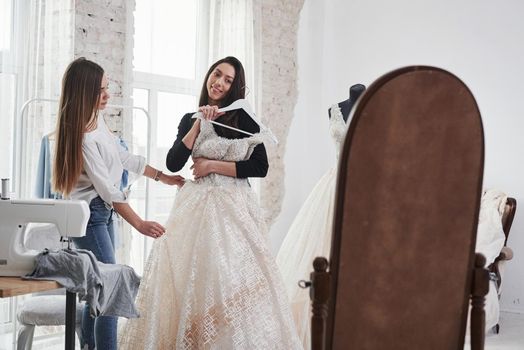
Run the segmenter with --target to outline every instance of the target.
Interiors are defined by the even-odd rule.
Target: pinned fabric
[[[73,250],[67,249],[54,251],[46,250],[37,255],[35,262],[36,266],[34,271],[22,278],[32,280],[53,280],[59,283],[70,292],[77,293],[80,301],[86,301],[90,308],[90,313],[92,317],[105,316],[113,316],[131,318],[139,317],[134,302],[140,282],[140,278],[130,266],[117,264],[105,264],[98,261],[91,251],[80,249]]]

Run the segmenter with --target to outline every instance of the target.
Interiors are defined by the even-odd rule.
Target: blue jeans
[[[114,240],[113,217],[113,210],[107,208],[104,202],[100,197],[96,197],[89,204],[90,210],[90,214],[85,237],[74,238],[74,243],[76,247],[81,249],[90,250],[100,262],[115,264]],[[96,349],[105,350],[117,350],[117,317],[103,316],[94,318],[90,316],[88,304],[83,310],[82,327],[82,349],[86,343],[89,349],[94,349],[96,343]]]

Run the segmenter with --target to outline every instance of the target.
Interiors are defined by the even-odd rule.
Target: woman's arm
[[[265,177],[268,172],[269,166],[266,149],[264,144],[258,144],[254,149],[252,154],[248,160],[236,162],[236,170],[238,178],[259,177]]]
[[[100,153],[97,143],[84,141],[82,145],[83,163],[83,167],[85,172],[92,184],[96,192],[102,199],[106,203],[110,204],[114,202],[126,202],[126,195],[118,188],[114,184],[110,183],[110,172]]]
[[[192,149],[200,131],[200,120],[196,119],[194,123],[192,123],[192,113],[187,113],[182,119],[179,126],[177,137],[171,149],[170,149],[166,158],[166,165],[169,170],[173,172],[176,172],[182,169],[191,154]],[[218,106],[202,106],[198,109],[206,120],[213,120],[224,114],[224,112],[218,112]]]
[[[194,158],[193,160],[194,164],[190,167],[192,168],[195,179],[209,175],[211,173],[215,173],[227,176],[233,177],[237,177],[237,171],[235,162],[213,160],[204,158]]]
[[[131,207],[128,203],[113,202],[113,206],[117,213],[123,217],[126,221],[138,231],[143,234],[150,237],[157,238],[161,236],[165,233],[165,228],[157,222],[151,221],[146,221],[141,219]]]
[[[238,178],[259,177],[266,177],[269,167],[266,149],[263,143],[256,145],[249,159],[236,162],[236,172]],[[260,132],[260,126],[246,113],[241,113],[239,120],[239,127],[243,130],[245,130],[254,134]]]
[[[192,150],[196,139],[199,134],[200,130],[200,121],[198,118],[193,124],[191,128],[187,133],[182,140],[182,142],[186,147],[188,150]]]
[[[192,150],[195,141],[200,131],[200,121],[198,118],[190,130],[182,140],[182,141],[187,148]],[[218,112],[218,106],[214,105],[212,106],[206,105],[208,106],[203,106],[199,107],[199,112],[202,113],[202,117],[207,120],[214,120],[220,116],[225,114],[225,112]]]
[[[194,158],[192,168],[194,177],[198,178],[206,176],[211,173],[215,173],[227,176],[240,178],[257,177],[265,177],[268,171],[269,165],[267,160],[267,156],[265,148],[263,144],[259,144],[255,148],[251,156],[248,160],[235,162],[214,160],[203,158]]]
[[[169,175],[165,174],[161,171],[150,166],[151,165],[146,165],[143,175],[156,181],[159,181],[163,183],[168,185],[172,185],[183,186],[185,180],[182,176],[178,175]]]
[[[114,186],[108,183],[109,176],[109,172],[101,156],[95,143],[88,143],[84,142],[82,146],[84,161],[84,169],[92,183],[95,190],[104,202],[112,204],[114,209],[127,221],[141,233],[148,236],[156,238],[161,236],[165,230],[162,225],[155,222],[147,221],[142,220],[133,210],[126,201],[126,197],[123,192]],[[153,168],[146,166],[148,173],[152,172]]]
[[[178,131],[176,139],[173,144],[166,157],[166,165],[169,170],[173,172],[180,171],[184,166],[188,159],[191,154],[193,144],[190,144],[191,148],[187,147],[183,140],[184,138],[193,127],[191,117],[193,113],[187,113],[182,119],[178,127]]]

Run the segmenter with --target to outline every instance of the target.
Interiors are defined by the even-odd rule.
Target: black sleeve
[[[166,165],[169,170],[173,172],[179,171],[183,168],[191,154],[192,150],[188,149],[182,141],[182,140],[192,127],[193,122],[191,117],[194,113],[189,113],[184,115],[178,127],[178,133],[176,139],[173,144],[171,148],[168,152],[166,159]]]
[[[240,161],[236,162],[236,168],[237,178],[258,177],[265,177],[267,174],[269,166],[267,156],[266,150],[264,144],[260,144],[255,147],[253,152],[249,159],[244,161]]]
[[[254,149],[252,154],[248,160],[236,162],[236,168],[237,178],[258,177],[265,177],[267,174],[269,166],[266,150],[264,144],[259,144]],[[252,133],[256,133],[260,131],[259,126],[247,115],[241,115],[239,119],[239,128]]]

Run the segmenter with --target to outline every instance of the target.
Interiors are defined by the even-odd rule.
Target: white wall
[[[285,168],[285,193],[281,212],[271,229],[271,240],[273,251],[276,253],[292,221],[309,192],[305,189],[311,189],[329,167],[335,164],[335,150],[329,138],[328,121],[328,106],[322,102],[320,94],[325,79],[322,66],[323,56],[321,49],[323,40],[324,15],[323,17],[324,6],[322,1],[310,1],[306,0],[301,13],[297,45],[298,57],[298,96],[293,119],[288,136],[284,160]]]
[[[436,1],[381,0],[365,1],[330,0],[326,1],[306,0],[301,16],[298,41],[299,95],[293,123],[288,140],[286,156],[286,191],[282,213],[272,228],[273,247],[276,251],[300,205],[321,175],[334,161],[334,153],[327,127],[327,109],[331,104],[347,99],[349,86],[356,83],[368,85],[381,75],[398,67],[417,64],[432,65],[447,69],[462,79],[474,94],[483,118],[486,148],[484,188],[495,187],[516,198],[519,204],[508,244],[515,251],[514,259],[507,265],[501,308],[508,311],[524,312],[524,214],[524,167],[521,156],[524,148],[524,119],[522,106],[524,74],[524,3],[519,0],[508,0],[501,2],[478,0],[454,1],[450,0]]]

